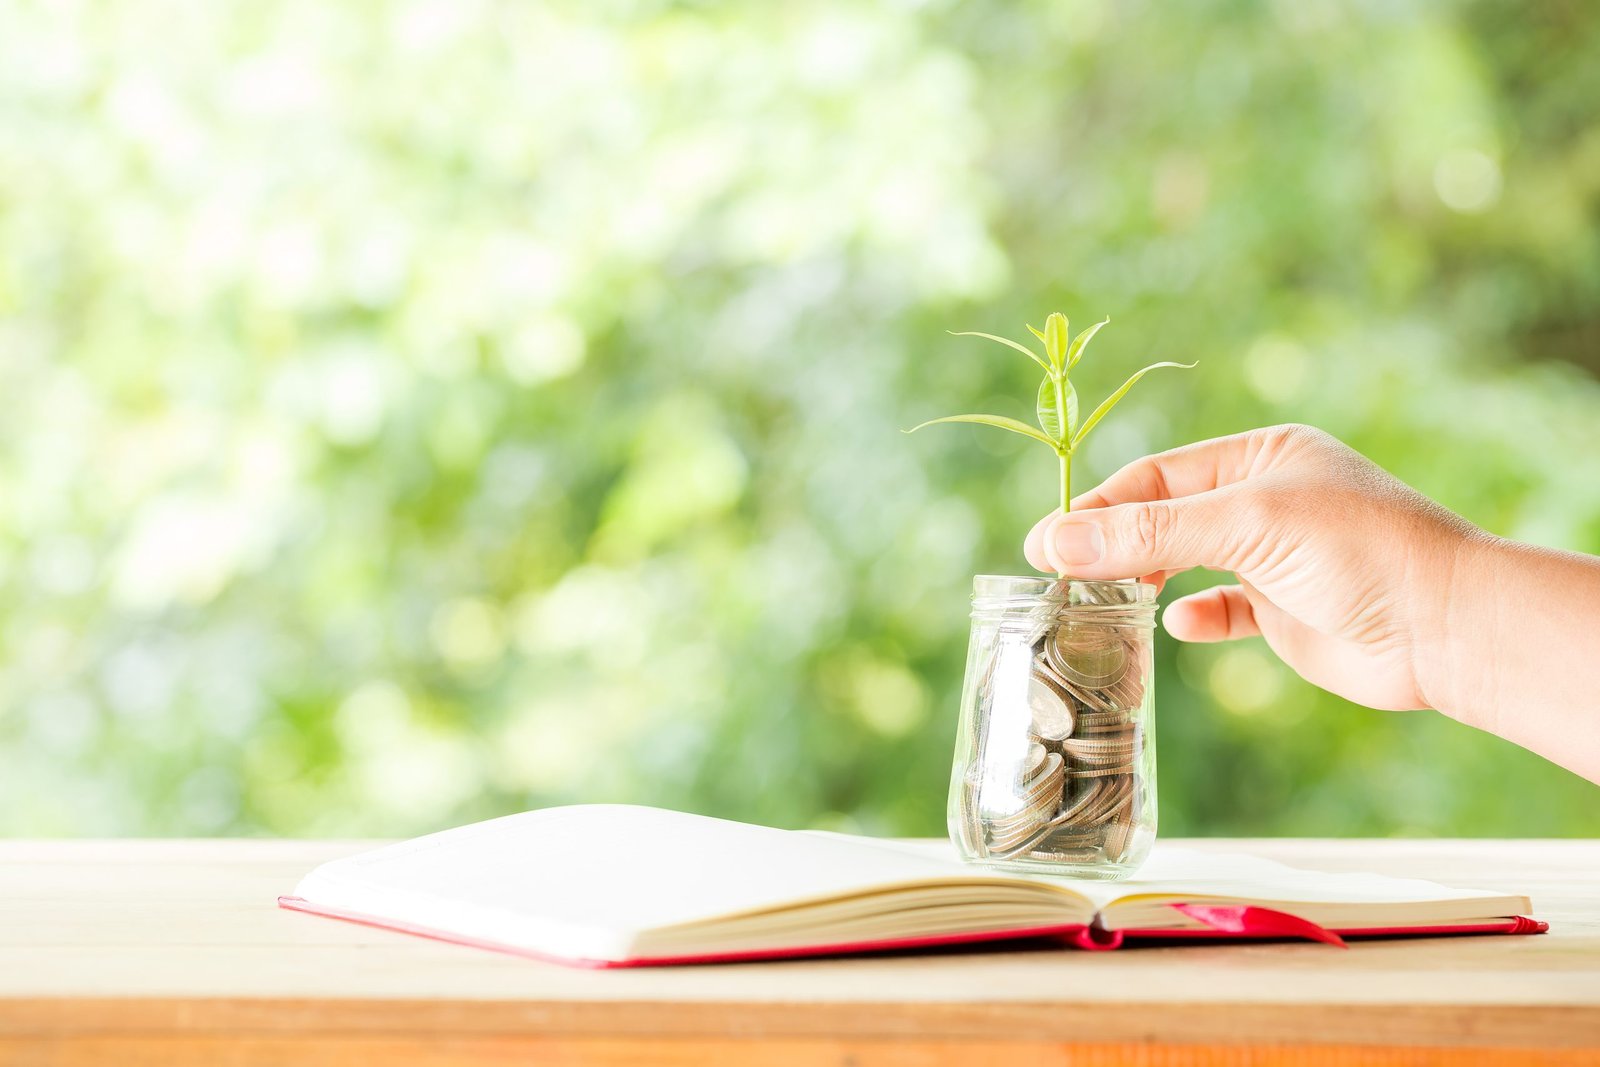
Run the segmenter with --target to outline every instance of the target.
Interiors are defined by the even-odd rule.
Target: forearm
[[[1501,736],[1591,780],[1600,782],[1600,558],[1538,547],[1484,535],[1469,538],[1461,545],[1434,633],[1430,635],[1425,694],[1434,707],[1460,721]]]

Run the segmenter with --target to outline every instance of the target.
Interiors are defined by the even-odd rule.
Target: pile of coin
[[[981,753],[966,781],[968,822],[961,829],[970,851],[992,860],[1033,859],[1117,862],[1127,850],[1140,819],[1145,679],[1139,633],[1110,620],[1074,618],[1069,610],[1022,633],[1000,633],[983,667],[976,694]],[[1023,687],[1004,681],[1027,669],[1026,711],[998,706],[1017,701]],[[1006,759],[1012,767],[996,768],[995,759]]]

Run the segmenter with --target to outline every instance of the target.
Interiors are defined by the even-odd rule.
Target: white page
[[[626,955],[637,932],[890,886],[924,882],[1003,883],[1009,879],[946,859],[884,848],[869,839],[779,830],[652,808],[621,805],[584,805],[532,811],[450,830],[322,865],[302,882],[297,894],[315,903],[555,954],[615,958]]]
[[[1131,880],[1103,885],[1103,893],[1088,892],[1102,907],[1114,900],[1147,894],[1181,896],[1192,899],[1203,896],[1296,903],[1389,904],[1499,897],[1510,895],[1493,891],[1451,888],[1427,880],[1400,878],[1364,872],[1334,873],[1307,871],[1255,856],[1236,853],[1216,853],[1157,846],[1149,860]]]
[[[639,934],[883,889],[925,885],[1046,885],[1062,895],[1062,921],[1087,921],[1083,900],[1098,910],[1120,900],[1139,910],[1138,898],[1222,899],[1266,904],[1393,905],[1506,897],[1489,891],[1452,889],[1429,882],[1367,874],[1329,874],[1300,870],[1254,856],[1194,851],[1157,844],[1148,862],[1134,877],[1116,883],[994,872],[960,863],[948,842],[901,842],[830,833],[786,831],[658,809],[621,805],[588,805],[545,809],[474,824],[324,864],[303,880],[297,894],[316,904],[470,938],[574,958],[625,959],[633,955]],[[1510,899],[1505,914],[1526,910],[1526,900]]]
[[[1208,897],[1286,903],[1385,904],[1512,897],[1517,895],[1493,891],[1451,888],[1429,881],[1365,873],[1331,873],[1303,870],[1249,854],[1213,852],[1173,847],[1158,841],[1144,865],[1132,877],[1114,882],[1083,880],[1045,874],[1014,875],[1018,877],[1059,885],[1066,884],[1102,909],[1118,900],[1147,895],[1167,895],[1189,899]],[[958,862],[953,845],[948,842],[881,841],[876,844],[935,861]]]

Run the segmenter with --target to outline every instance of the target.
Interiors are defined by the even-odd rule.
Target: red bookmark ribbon
[[[1347,943],[1335,933],[1303,918],[1284,912],[1256,906],[1173,903],[1172,908],[1218,932],[1247,937],[1270,938],[1302,938],[1342,948],[1348,948]]]

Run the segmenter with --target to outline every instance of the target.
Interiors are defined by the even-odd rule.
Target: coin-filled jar
[[[1143,583],[978,575],[974,581],[972,624],[948,811],[950,835],[965,860],[994,867],[1104,879],[1122,878],[1139,868],[1154,842],[1157,817],[1152,701],[1155,586]]]

